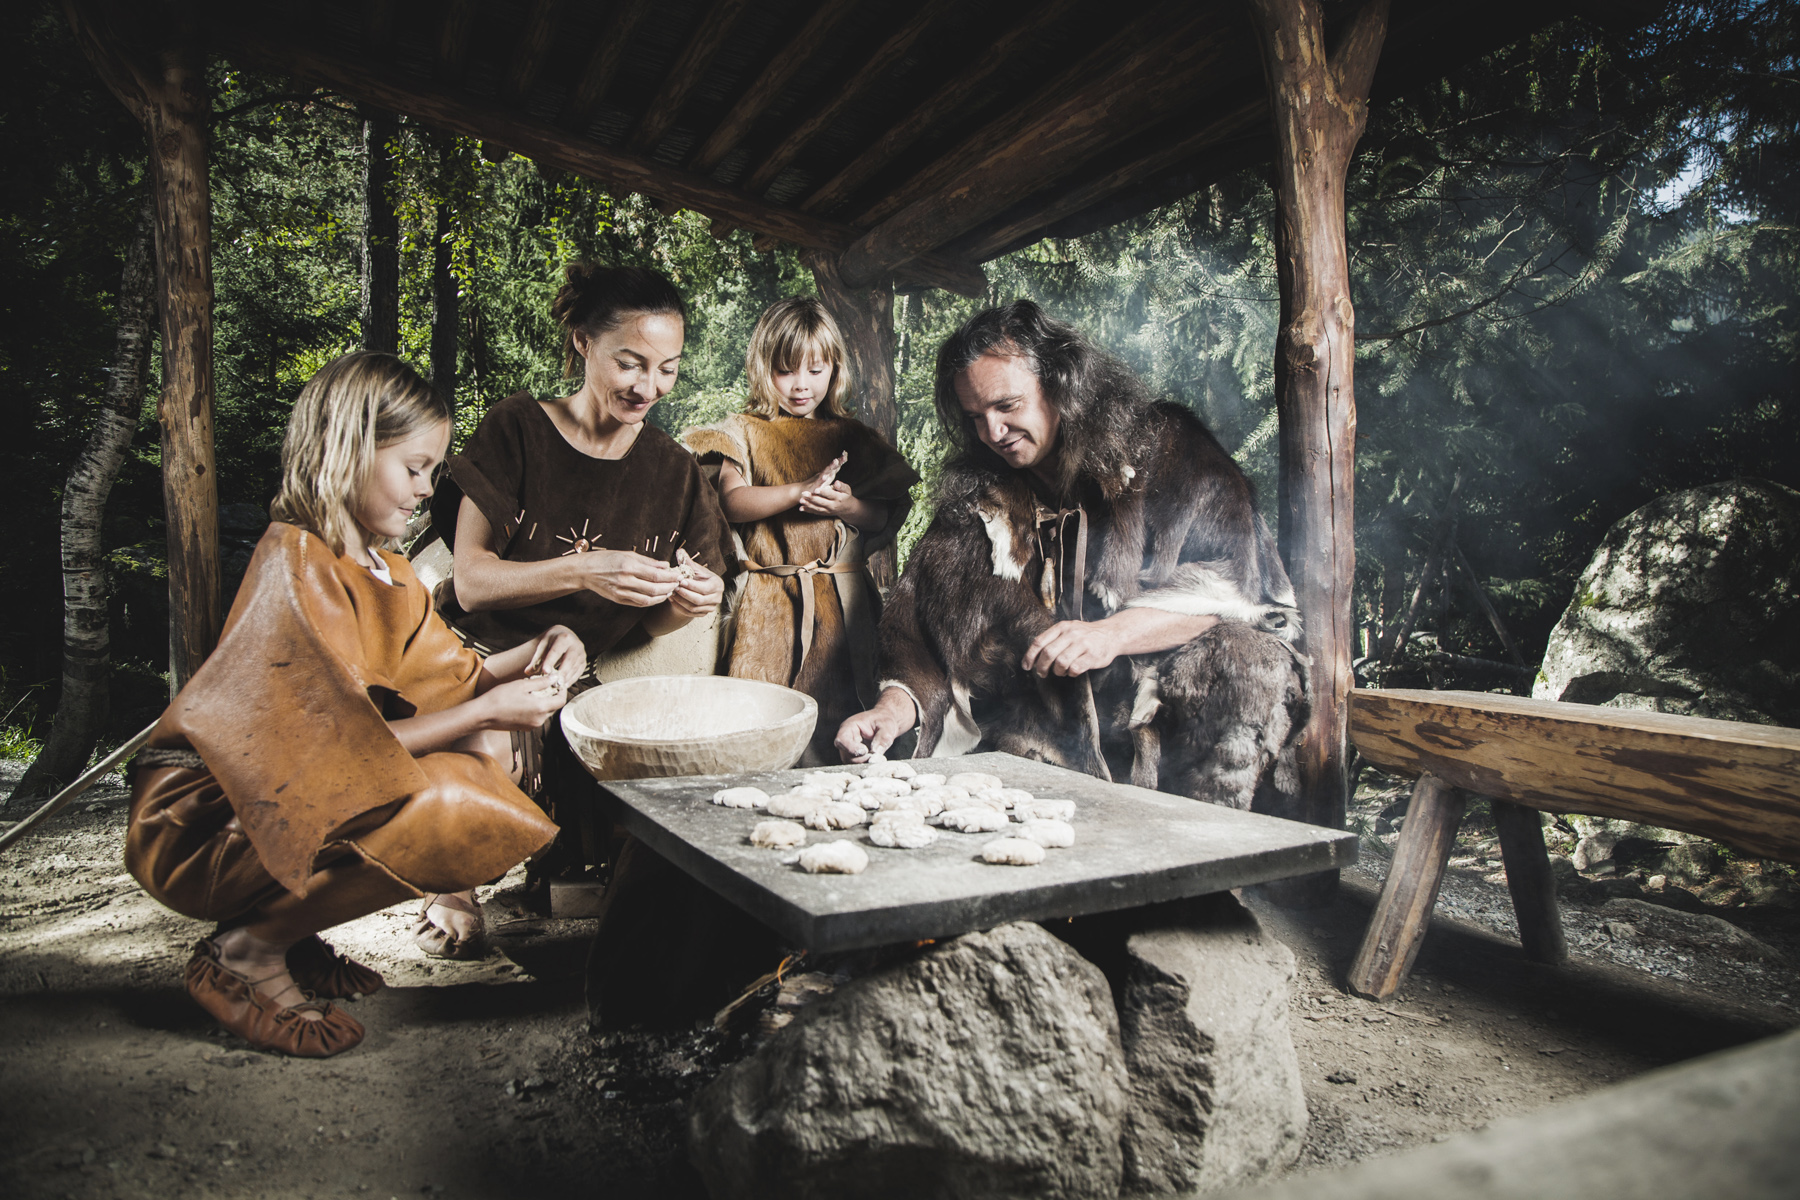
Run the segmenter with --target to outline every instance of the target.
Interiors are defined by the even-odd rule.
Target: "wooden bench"
[[[1532,961],[1561,962],[1566,952],[1539,811],[1568,812],[1625,819],[1703,836],[1757,857],[1800,863],[1800,730],[1482,693],[1399,690],[1356,690],[1351,694],[1350,737],[1365,760],[1385,770],[1417,778],[1402,832],[1368,930],[1350,971],[1349,984],[1357,993],[1385,1000],[1400,989],[1426,933],[1465,803],[1457,788],[1490,798],[1523,947]]]

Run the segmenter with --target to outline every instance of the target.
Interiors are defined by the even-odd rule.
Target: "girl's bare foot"
[[[428,895],[414,927],[414,940],[428,956],[445,958],[472,958],[479,953],[478,943],[485,929],[480,908],[471,889],[462,892]]]

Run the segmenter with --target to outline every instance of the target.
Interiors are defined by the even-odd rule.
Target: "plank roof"
[[[204,6],[207,37],[231,61],[281,73],[662,202],[712,216],[720,233],[732,229],[839,254],[846,281],[982,293],[981,263],[1044,237],[1084,234],[1168,202],[1273,153],[1258,47],[1237,0],[649,0],[296,0],[256,5],[217,0]],[[1499,16],[1488,7],[1396,0],[1375,89],[1377,97],[1441,78],[1455,65],[1527,34],[1578,6],[1521,0]],[[1327,3],[1328,21],[1348,17],[1354,3]]]

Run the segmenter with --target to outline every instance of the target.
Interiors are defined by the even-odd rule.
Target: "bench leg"
[[[1567,952],[1557,901],[1555,884],[1543,838],[1540,811],[1521,805],[1496,799],[1491,804],[1522,944],[1528,960],[1543,963],[1566,962]]]
[[[1388,1000],[1404,983],[1422,945],[1465,806],[1461,793],[1432,775],[1423,774],[1415,786],[1390,869],[1364,939],[1349,972],[1348,985],[1355,993],[1378,1000]]]

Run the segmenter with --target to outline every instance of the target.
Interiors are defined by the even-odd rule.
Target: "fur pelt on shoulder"
[[[967,455],[948,467],[936,494],[937,509],[884,613],[879,637],[883,683],[906,687],[920,707],[920,751],[957,754],[997,729],[975,724],[971,702],[984,697],[1000,707],[999,726],[1011,721],[1004,713],[1023,704],[1057,722],[1079,712],[1075,680],[1028,677],[1018,666],[1028,644],[1060,617],[1046,607],[1038,585],[1044,569],[1036,531],[1043,504],[1028,474]],[[1075,493],[1090,520],[1084,617],[1093,620],[1129,607],[1147,607],[1184,615],[1213,615],[1271,636],[1297,653],[1301,630],[1295,597],[1247,478],[1197,418],[1178,405],[1158,404],[1144,409],[1118,486],[1104,487],[1093,477],[1079,479]],[[1078,747],[1066,765],[1099,773]]]
[[[1092,482],[1078,493],[1095,526],[1094,540],[1100,547],[1088,570],[1087,590],[1106,615],[1125,607],[1149,607],[1186,615],[1211,615],[1246,623],[1296,643],[1301,627],[1295,596],[1265,522],[1257,510],[1253,485],[1200,421],[1185,408],[1164,402],[1145,412],[1122,486],[1112,497]],[[959,513],[986,533],[994,575],[1024,579],[1035,554],[1036,503],[1026,474],[964,460],[947,469],[937,494],[938,514]]]

